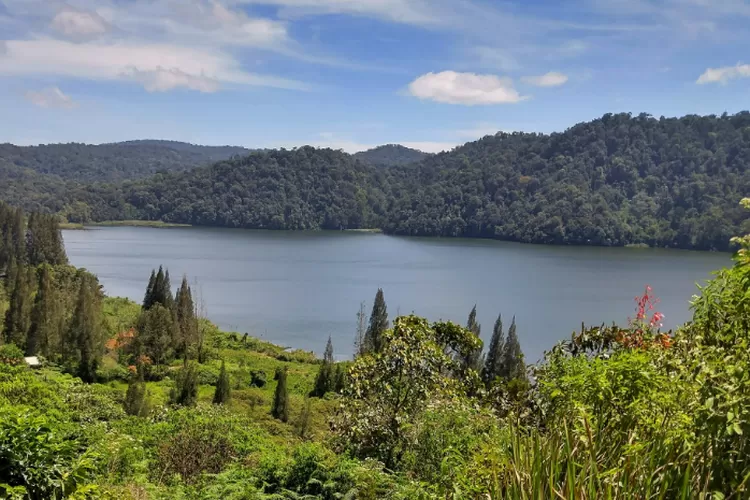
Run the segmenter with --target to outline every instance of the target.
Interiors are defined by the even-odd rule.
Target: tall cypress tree
[[[60,329],[62,321],[62,314],[56,289],[53,283],[53,271],[50,265],[45,264],[39,267],[37,291],[31,316],[31,324],[27,340],[26,353],[30,355],[41,354],[48,358],[60,353]]]
[[[500,313],[495,323],[492,336],[488,350],[482,375],[483,380],[488,387],[497,377],[502,375],[503,371],[503,355],[505,347],[505,341],[502,320],[502,316]]]
[[[187,355],[189,347],[197,342],[198,338],[198,326],[197,319],[195,315],[195,306],[192,297],[191,287],[188,284],[187,277],[183,276],[181,285],[177,292],[175,303],[176,315],[178,334],[177,353],[180,357]]]
[[[26,241],[24,218],[24,215],[21,209],[16,209],[13,218],[10,230],[10,238],[11,258],[15,259],[18,265],[23,265],[27,262]]]
[[[15,272],[13,287],[10,296],[9,307],[6,312],[3,333],[5,342],[14,344],[22,350],[26,351],[27,338],[31,323],[31,316],[32,302],[27,269],[20,267]]]
[[[231,396],[230,379],[225,366],[225,362],[222,360],[221,371],[217,383],[213,399],[213,404],[224,404],[228,403]]]
[[[365,334],[365,352],[375,353],[380,352],[383,348],[383,333],[387,330],[389,325],[386,304],[384,298],[383,290],[379,288],[376,294],[368,328]]]
[[[501,376],[507,380],[512,380],[518,378],[525,378],[525,367],[524,358],[517,335],[516,328],[515,318],[514,316],[505,342],[502,358],[502,371]]]
[[[163,364],[168,362],[173,359],[174,351],[173,345],[175,336],[174,332],[175,328],[172,313],[159,303],[155,303],[150,309],[142,311],[137,324],[137,338],[136,345],[142,350],[137,354],[145,354],[150,357],[153,362],[157,364]]]
[[[143,303],[142,305],[143,309],[149,309],[153,305],[154,299],[154,292],[156,281],[156,274],[155,270],[152,270],[146,290],[144,297]]]
[[[130,379],[123,404],[123,408],[126,414],[134,416],[147,417],[149,412],[148,396],[147,389],[143,374],[143,369],[139,366],[136,373]]]
[[[276,375],[277,383],[272,404],[271,413],[273,417],[283,422],[287,422],[289,417],[289,403],[287,383],[287,369],[285,367],[276,369]]]
[[[75,347],[71,350],[73,359],[67,359],[78,364],[77,373],[82,380],[89,383],[94,382],[96,378],[96,371],[99,365],[103,347],[102,321],[98,282],[94,277],[85,272],[81,272],[79,294],[69,331],[66,338],[75,343]]]
[[[461,361],[462,365],[464,369],[473,369],[477,371],[481,370],[481,356],[482,348],[480,347],[466,354]],[[476,317],[477,313],[475,305],[470,312],[467,322],[467,326],[466,328],[478,337],[480,337],[481,331],[481,325],[477,322]]]
[[[334,368],[333,349],[331,337],[329,336],[324,353],[323,362],[316,377],[313,390],[310,396],[318,397],[322,397],[328,392],[333,391],[335,382],[334,377]]]
[[[175,380],[175,384],[170,391],[170,403],[185,406],[193,406],[197,403],[198,385],[198,372],[197,367],[194,362],[186,362],[183,367],[178,373]]]

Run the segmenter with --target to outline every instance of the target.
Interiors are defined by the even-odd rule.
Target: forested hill
[[[354,154],[354,158],[372,165],[397,166],[405,165],[422,160],[429,155],[421,151],[396,144],[388,144]]]
[[[58,212],[73,220],[145,219],[194,224],[252,228],[311,229],[381,228],[390,234],[480,237],[535,243],[604,245],[609,246],[633,244],[702,249],[727,249],[731,235],[747,232],[746,218],[737,203],[750,192],[750,112],[733,115],[655,119],[647,115],[612,114],[551,135],[518,133],[489,136],[446,153],[430,156],[416,164],[394,167],[370,166],[342,152],[309,148],[261,152],[181,173],[160,174],[144,180],[109,186],[84,186],[70,182],[63,188],[53,188],[28,174],[22,178],[24,189],[0,189],[0,196],[15,196],[24,207]],[[38,193],[38,189],[55,191],[54,195]]]
[[[42,174],[51,174],[65,180],[73,180],[81,182],[112,182],[144,178],[161,171],[185,171],[199,166],[203,166],[238,155],[247,154],[249,150],[240,147],[224,146],[200,146],[181,142],[148,140],[96,145],[73,143],[21,147],[8,144],[0,144],[0,163],[8,168],[17,167],[23,169],[29,169]]]

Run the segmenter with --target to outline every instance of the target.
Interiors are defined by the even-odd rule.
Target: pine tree
[[[123,406],[124,411],[129,415],[143,417],[147,417],[150,410],[149,406],[147,389],[143,374],[142,368],[139,366],[136,373],[131,378],[129,382]]]
[[[482,376],[484,382],[488,387],[498,377],[503,375],[503,355],[505,347],[505,341],[502,320],[502,316],[499,314],[493,329],[493,333],[487,354]]]
[[[177,347],[177,355],[183,357],[187,355],[189,347],[195,344],[198,339],[198,325],[195,313],[195,306],[192,297],[191,289],[187,281],[187,277],[183,276],[181,285],[177,292],[175,302],[178,338]]]
[[[516,331],[515,317],[514,316],[504,345],[502,357],[502,369],[500,375],[508,381],[519,378],[525,378],[525,368],[524,357],[520,345]]]
[[[62,321],[62,314],[56,289],[53,285],[53,271],[50,265],[45,264],[39,267],[37,291],[31,316],[31,324],[28,335],[26,349],[27,355],[41,354],[48,358],[60,353],[60,329]]]
[[[333,347],[330,335],[324,352],[323,362],[316,377],[313,390],[310,396],[317,397],[322,397],[328,392],[333,391],[335,382],[334,377],[334,370]]]
[[[347,380],[347,375],[345,370],[342,364],[337,364],[335,370],[333,391],[338,394],[342,394],[346,386]]]
[[[312,413],[311,408],[311,402],[310,398],[305,398],[304,405],[299,417],[297,421],[295,426],[297,431],[298,436],[302,439],[306,439],[309,435],[311,427],[311,417]]]
[[[354,357],[362,355],[366,352],[365,338],[367,329],[367,321],[368,321],[364,302],[360,302],[360,308],[357,314],[357,326],[354,347]]]
[[[66,361],[78,362],[77,374],[84,382],[91,383],[96,380],[96,371],[99,365],[103,347],[102,321],[99,285],[96,278],[86,272],[82,272],[80,277],[79,294],[74,313],[66,339],[74,344],[72,348],[72,358]]]
[[[287,384],[287,368],[278,368],[276,372],[277,385],[275,390],[274,397],[272,404],[271,413],[273,417],[283,422],[287,422],[289,417],[289,402]]]
[[[27,260],[25,227],[24,220],[24,215],[21,209],[16,209],[13,218],[10,229],[10,255],[12,259],[14,259],[19,266],[26,264]]]
[[[222,361],[221,370],[217,383],[213,399],[213,404],[224,404],[228,403],[231,395],[230,381],[229,376],[226,370],[224,361]]]
[[[368,328],[365,335],[365,353],[376,353],[382,351],[383,347],[383,333],[387,330],[389,325],[388,320],[387,309],[382,289],[378,289],[375,298]]]
[[[482,348],[480,347],[468,353],[460,360],[462,365],[463,369],[473,369],[477,371],[481,369],[482,360],[481,358]],[[481,331],[481,325],[477,322],[476,317],[477,313],[475,305],[470,312],[467,322],[467,326],[466,328],[478,337],[480,337]]]
[[[137,344],[141,351],[137,354],[145,354],[156,364],[163,364],[172,360],[174,353],[173,344],[175,325],[173,319],[172,313],[159,303],[155,303],[150,309],[142,311],[137,324]]]
[[[183,406],[193,406],[197,403],[198,385],[198,372],[197,367],[194,362],[187,362],[178,373],[175,380],[175,384],[170,391],[170,403]]]
[[[32,305],[31,292],[29,284],[28,273],[25,268],[18,268],[15,272],[14,282],[10,296],[9,307],[6,312],[3,333],[5,342],[14,344],[22,350],[26,351],[27,338],[31,323],[31,313]]]
[[[149,309],[153,305],[154,299],[154,291],[156,280],[156,274],[155,270],[152,270],[147,287],[142,305],[143,309]]]

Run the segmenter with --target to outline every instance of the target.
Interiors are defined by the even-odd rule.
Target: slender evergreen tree
[[[143,374],[143,369],[139,366],[136,373],[131,378],[129,382],[123,406],[124,411],[129,415],[143,417],[147,417],[150,409],[149,406],[147,389]]]
[[[386,305],[382,288],[377,290],[375,298],[368,328],[365,335],[364,350],[365,353],[376,353],[382,351],[383,347],[383,333],[387,330],[389,325]]]
[[[156,274],[155,270],[152,270],[146,290],[144,297],[143,303],[142,305],[143,309],[149,309],[153,305],[154,299],[154,292],[156,281]]]
[[[365,341],[367,329],[367,321],[368,321],[364,302],[360,302],[360,308],[357,314],[357,326],[354,347],[354,354],[355,358],[365,353],[366,351],[366,346]]]
[[[27,270],[23,268],[18,268],[15,272],[13,287],[11,291],[8,310],[6,311],[3,334],[5,342],[14,344],[22,350],[26,351],[27,338],[31,323],[31,316],[32,302],[31,293]]]
[[[224,360],[222,361],[221,370],[217,383],[213,399],[213,404],[225,404],[229,402],[231,395],[230,381],[228,373],[227,373]]]
[[[298,436],[303,439],[306,439],[309,435],[311,427],[311,417],[312,413],[311,408],[311,402],[310,398],[305,398],[304,405],[298,420],[295,425],[297,432]]]
[[[505,347],[505,338],[501,314],[499,314],[494,326],[492,336],[486,356],[482,377],[488,387],[495,379],[503,374],[503,355]]]
[[[142,311],[137,324],[137,344],[141,351],[137,354],[145,354],[156,364],[162,364],[167,363],[174,358],[174,350],[173,346],[175,334],[174,335],[175,326],[172,313],[159,303],[155,303],[150,309]]]
[[[460,361],[464,369],[473,369],[477,371],[481,371],[482,359],[481,357],[482,351],[481,347],[466,354]],[[477,313],[475,305],[470,312],[467,322],[467,326],[466,328],[479,338],[481,334],[481,325],[477,322],[476,317]]]
[[[347,376],[346,371],[341,363],[336,365],[334,379],[334,384],[333,391],[338,394],[342,394],[345,388],[347,381]]]
[[[515,318],[514,316],[511,325],[509,328],[503,351],[502,362],[501,376],[508,381],[518,378],[525,378],[525,367],[524,358],[517,335]]]
[[[198,342],[198,323],[195,314],[195,305],[193,301],[191,289],[188,284],[187,277],[183,276],[182,283],[176,294],[175,306],[176,312],[178,342],[176,347],[177,351],[177,355],[183,357],[187,355],[190,347]]]
[[[41,354],[48,358],[60,353],[60,329],[62,322],[62,313],[58,298],[58,294],[53,282],[53,271],[51,265],[45,264],[39,267],[37,291],[31,316],[31,323],[27,339],[26,354],[31,355]]]
[[[323,362],[316,377],[313,390],[310,395],[314,397],[322,397],[328,392],[333,391],[335,382],[334,377],[335,376],[334,369],[333,349],[331,337],[329,336],[324,353]]]
[[[67,337],[71,341],[76,343],[73,353],[73,359],[67,360],[77,362],[77,374],[84,382],[91,383],[96,380],[96,371],[99,365],[103,347],[103,333],[101,311],[100,293],[98,283],[95,277],[85,272],[81,272],[78,298]]]
[[[183,406],[193,406],[197,403],[198,385],[198,372],[197,367],[194,362],[186,362],[183,367],[176,376],[175,383],[170,392],[170,403]]]
[[[275,390],[274,397],[272,404],[271,413],[273,417],[283,422],[287,422],[289,418],[289,401],[287,383],[287,368],[278,368],[276,372],[277,385]]]

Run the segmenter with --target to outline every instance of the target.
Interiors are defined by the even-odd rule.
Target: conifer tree
[[[171,312],[159,303],[155,303],[150,309],[142,311],[137,324],[137,346],[142,350],[137,354],[145,354],[156,364],[163,364],[172,360],[174,354],[173,343],[175,326]]]
[[[484,382],[488,386],[498,377],[503,375],[503,355],[505,347],[505,341],[501,313],[495,323],[492,336],[488,350],[482,376]]]
[[[333,391],[338,394],[342,394],[346,386],[347,378],[346,370],[344,368],[342,364],[337,364],[335,370]]]
[[[481,359],[481,347],[468,353],[460,360],[463,368],[466,369],[473,369],[477,371],[481,369],[482,360]],[[475,305],[470,312],[467,322],[467,326],[466,328],[478,337],[480,337],[481,331],[481,325],[477,322],[476,317],[477,313]]]
[[[175,384],[170,391],[170,403],[183,406],[193,406],[197,403],[198,385],[198,372],[197,367],[194,362],[186,362],[183,367],[178,373],[175,380]]]
[[[335,376],[334,369],[333,349],[331,337],[329,336],[324,353],[323,362],[316,377],[313,390],[310,396],[317,397],[322,397],[328,392],[333,390],[335,382],[334,377]]]
[[[309,397],[305,398],[304,405],[297,422],[295,426],[297,430],[297,433],[300,438],[305,439],[309,436],[311,425],[311,401]]]
[[[142,366],[137,368],[137,373],[132,376],[129,382],[123,406],[124,411],[129,415],[144,417],[148,416],[149,410],[148,397],[146,385],[143,374]]]
[[[224,404],[228,403],[231,395],[230,381],[228,373],[227,373],[224,360],[222,361],[221,370],[217,383],[213,399],[213,404]]]
[[[525,378],[525,368],[524,357],[520,345],[516,331],[515,317],[514,316],[508,332],[503,351],[502,358],[502,367],[500,375],[508,381],[519,378]]]
[[[100,289],[96,278],[86,272],[82,272],[80,277],[79,294],[74,313],[66,339],[74,344],[71,360],[69,356],[68,362],[77,362],[77,374],[84,382],[91,383],[96,380],[96,371],[99,365],[103,347],[103,339],[100,296],[99,298]]]
[[[183,356],[187,355],[189,347],[195,344],[198,339],[198,323],[195,314],[195,305],[193,301],[191,289],[187,281],[187,277],[183,276],[182,283],[176,294],[175,306],[176,312],[178,342],[176,347],[178,356]]]
[[[6,312],[3,333],[4,339],[6,343],[13,343],[22,350],[26,351],[27,338],[31,323],[31,316],[32,302],[27,269],[22,268],[18,268],[15,272],[13,287],[11,291],[8,310]]]
[[[383,334],[388,328],[388,320],[387,309],[382,289],[378,289],[375,298],[368,328],[365,335],[365,353],[375,353],[380,352],[383,348]]]
[[[26,264],[27,260],[26,243],[24,217],[23,213],[21,209],[16,209],[11,223],[10,232],[10,257],[15,260],[19,266]]]
[[[60,331],[62,320],[62,313],[58,299],[58,294],[53,283],[53,272],[50,265],[46,264],[39,267],[37,291],[31,316],[31,323],[27,339],[26,354],[31,355],[41,354],[48,358],[60,353]]]
[[[287,368],[278,368],[276,372],[277,385],[275,390],[274,397],[272,404],[271,413],[273,417],[283,422],[287,422],[289,417],[289,403],[287,383]]]
[[[154,291],[156,280],[156,274],[155,270],[152,270],[147,287],[142,305],[143,309],[149,309],[153,305],[154,297]]]
[[[366,347],[365,340],[367,328],[367,321],[368,321],[364,302],[360,302],[360,308],[357,314],[357,326],[354,347],[354,357],[362,355],[366,352]]]

